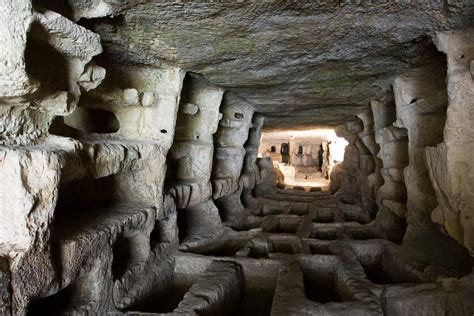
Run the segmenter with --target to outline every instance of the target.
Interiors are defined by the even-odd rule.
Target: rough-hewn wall
[[[0,150],[0,315],[101,314],[148,310],[160,297],[159,312],[227,314],[240,306],[246,286],[273,290],[276,312],[339,312],[347,308],[382,313],[382,307],[399,314],[407,314],[403,306],[433,306],[471,312],[472,276],[457,280],[471,271],[474,248],[473,143],[473,85],[474,31],[434,31],[435,46],[446,54],[447,70],[431,59],[393,77],[383,62],[406,69],[404,56],[412,62],[429,47],[427,38],[415,42],[448,10],[451,18],[442,23],[443,27],[460,26],[469,14],[470,5],[434,5],[411,32],[409,23],[399,23],[397,14],[387,17],[391,23],[376,26],[380,33],[396,22],[398,32],[380,38],[400,45],[391,49],[395,61],[383,54],[373,72],[391,78],[388,94],[368,103],[371,69],[354,65],[367,51],[356,37],[347,42],[358,47],[353,62],[319,73],[302,63],[289,72],[298,76],[288,87],[296,89],[300,98],[284,98],[288,90],[279,86],[281,78],[273,76],[272,87],[251,95],[261,78],[260,68],[276,60],[259,48],[247,52],[251,58],[236,58],[250,46],[217,36],[222,45],[215,55],[207,51],[209,38],[193,31],[192,36],[167,32],[168,24],[143,23],[143,18],[173,20],[182,4],[166,6],[172,14],[145,10],[154,3],[69,0],[69,18],[39,6],[52,1],[4,0],[0,6]],[[324,107],[312,111],[307,103],[304,113],[331,114],[317,122],[338,122],[350,118],[337,132],[349,140],[345,160],[333,177],[335,195],[276,190],[272,160],[255,158],[264,118],[244,94],[263,110],[275,110],[259,98],[271,95],[276,105],[293,100],[324,100],[324,95],[337,95]],[[330,274],[346,305],[312,303],[302,291]],[[368,281],[367,263],[392,271],[401,281],[426,282],[430,284],[381,286]],[[206,254],[251,240],[258,232],[263,234],[242,247],[238,261],[179,254],[179,250]],[[129,7],[132,15],[94,21],[110,51],[102,54],[101,38],[78,19],[123,14]],[[203,43],[197,62],[192,61],[194,45],[168,46],[169,36],[180,43],[188,37],[190,44]],[[231,71],[211,65],[252,62],[252,71]],[[197,271],[191,287],[179,288],[183,270]],[[183,69],[184,64],[203,69],[215,82]],[[353,68],[358,72],[347,85],[339,71]],[[272,118],[294,123],[301,114],[285,119],[286,110],[280,110]],[[349,93],[357,96],[357,102],[337,110]],[[345,57],[339,49],[324,48],[332,53],[322,61]],[[389,5],[400,13],[416,7]],[[138,36],[122,40],[131,26]],[[365,78],[362,87],[354,89],[356,78]],[[231,86],[231,93],[216,85],[215,81]],[[161,41],[142,31],[162,34]],[[290,20],[306,10],[297,7]],[[169,296],[176,290],[184,293],[177,299]],[[284,59],[277,69],[288,68],[288,60]],[[244,10],[247,21],[256,12]],[[318,84],[311,94],[307,92],[315,80]],[[324,14],[336,8],[322,6]],[[298,108],[291,105],[287,110],[294,114]],[[339,27],[338,34],[347,33],[347,28]],[[296,29],[305,29],[308,24],[300,23]],[[193,9],[207,7],[192,3]],[[178,61],[184,52],[188,60]],[[307,61],[305,53],[296,59]],[[349,14],[345,6],[339,14]],[[323,43],[334,43],[330,36]]]

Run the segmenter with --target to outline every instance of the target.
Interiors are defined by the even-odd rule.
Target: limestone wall
[[[2,50],[2,64],[0,84],[1,131],[0,166],[1,181],[0,216],[0,255],[2,259],[0,282],[8,294],[0,298],[0,314],[23,315],[27,313],[41,313],[45,308],[52,313],[81,313],[100,314],[107,310],[121,309],[139,303],[153,288],[156,292],[173,271],[173,259],[169,256],[177,247],[176,213],[163,207],[163,185],[166,169],[166,155],[172,144],[184,72],[176,67],[152,67],[99,65],[91,59],[102,52],[99,36],[52,11],[33,9],[29,1],[9,1],[0,10],[6,33],[2,33],[8,47]],[[149,280],[146,274],[160,271],[157,279]]]
[[[447,82],[448,104],[446,121],[443,142],[435,147],[426,147],[426,162],[429,167],[429,173],[437,199],[438,205],[431,214],[432,220],[442,226],[449,235],[467,248],[472,256],[474,252],[474,193],[472,189],[474,185],[473,169],[474,153],[474,130],[472,122],[473,118],[474,86],[472,70],[472,61],[474,57],[474,30],[462,32],[441,32],[436,34],[435,41],[438,49],[446,54],[448,67],[447,72]]]
[[[45,312],[63,314],[96,314],[144,306],[151,296],[169,291],[174,267],[173,253],[180,249],[197,249],[203,244],[219,238],[224,230],[214,199],[218,199],[225,219],[230,223],[244,219],[245,211],[239,199],[243,191],[248,205],[259,206],[252,192],[256,184],[271,178],[272,173],[256,159],[263,117],[253,115],[254,108],[245,102],[226,101],[221,106],[224,90],[208,83],[198,75],[187,74],[178,67],[162,65],[156,67],[111,63],[105,58],[92,58],[102,52],[99,36],[54,12],[46,10],[36,11],[27,0],[16,2],[9,1],[0,11],[6,32],[1,35],[7,48],[1,51],[3,61],[0,71],[0,176],[0,282],[1,286],[0,313],[7,315],[41,314]],[[182,226],[178,237],[178,222]]]
[[[250,310],[254,300],[278,311],[337,312],[369,302],[372,311],[382,311],[384,299],[394,297],[389,309],[405,311],[398,302],[415,296],[411,291],[435,292],[437,298],[449,292],[455,302],[459,290],[466,311],[472,289],[463,286],[472,280],[445,279],[426,285],[374,284],[368,275],[389,271],[403,281],[434,282],[439,277],[461,277],[471,272],[474,253],[474,116],[474,30],[433,32],[433,42],[444,55],[430,51],[424,25],[415,33],[404,31],[383,43],[401,42],[404,46],[379,59],[373,76],[368,69],[350,64],[349,56],[327,51],[326,63],[344,59],[344,68],[334,64],[321,74],[302,64],[291,70],[286,59],[276,67],[298,76],[290,80],[264,68],[277,54],[254,64],[256,46],[233,42],[238,35],[209,44],[209,37],[188,30],[195,19],[207,28],[221,17],[205,4],[192,4],[185,33],[172,33],[163,22],[184,21],[171,10],[185,6],[128,1],[55,1],[5,0],[0,3],[0,245],[0,315],[92,315],[149,313],[150,306],[169,307],[152,313],[232,314],[245,303]],[[320,139],[324,152],[321,174],[331,177],[332,193],[279,190],[271,157],[257,157],[265,115],[275,121],[337,125],[336,134],[348,140],[343,163],[333,168],[330,142]],[[300,166],[316,165],[318,145],[291,140],[292,164]],[[329,288],[326,277],[347,302],[311,303],[312,282],[320,293]],[[368,93],[376,83],[365,79],[377,77],[383,70],[384,83],[377,82],[384,92]],[[338,74],[349,66],[359,74],[348,81]],[[196,43],[207,49],[192,62]],[[258,10],[284,12],[275,3]],[[140,30],[123,41],[127,28]],[[253,24],[244,40],[255,40]],[[419,53],[431,53],[421,62],[414,62]],[[254,20],[257,7],[245,6],[250,15]],[[367,51],[357,48],[357,64]],[[402,67],[396,75],[385,64]],[[298,106],[290,102],[305,101],[297,115]],[[299,144],[304,146],[302,156],[296,156]],[[249,49],[247,58],[241,58],[242,48]],[[41,7],[39,3],[54,6],[56,11]],[[167,36],[182,46],[172,47]],[[301,17],[305,6],[294,10]],[[187,65],[206,75],[188,71]],[[334,8],[317,7],[316,13]],[[363,88],[352,85],[359,78]],[[244,70],[242,60],[253,67]],[[238,70],[223,67],[235,63]],[[216,6],[228,14],[227,7]],[[440,300],[445,306],[456,304]]]

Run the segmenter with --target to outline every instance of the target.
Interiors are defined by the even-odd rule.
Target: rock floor
[[[199,248],[176,253],[172,285],[162,295],[140,309],[125,313],[131,315],[142,313],[196,313],[200,315],[408,315],[415,309],[422,315],[471,315],[474,311],[474,287],[470,276],[453,278],[442,275],[429,283],[413,276],[408,259],[393,260],[394,249],[401,246],[373,235],[366,224],[370,222],[370,215],[358,206],[341,202],[341,198],[324,192],[308,193],[290,190],[278,190],[277,194],[259,199],[260,206],[253,210],[247,222],[247,226],[238,231],[227,229],[224,237]]]

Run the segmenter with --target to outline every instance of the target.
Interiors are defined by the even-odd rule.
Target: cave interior
[[[0,58],[0,315],[462,315],[474,315],[474,1],[470,0],[422,2],[413,1],[207,2],[162,2],[147,0],[3,0],[0,6]]]

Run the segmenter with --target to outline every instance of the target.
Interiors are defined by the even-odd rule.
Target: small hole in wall
[[[240,119],[239,120],[244,118],[244,115],[240,113],[235,113],[234,116],[236,119]]]
[[[460,58],[460,59],[464,59],[465,57],[464,53]]]
[[[177,215],[178,235],[179,242],[182,242],[187,236],[187,232],[189,224],[186,219],[186,211],[182,209],[181,209],[177,211]]]
[[[120,124],[117,118],[113,112],[97,109],[90,109],[79,107],[78,106],[73,113],[60,120],[55,121],[54,129],[58,135],[65,136],[69,136],[68,134],[74,133],[78,134],[85,133],[116,133],[120,128]]]
[[[417,98],[413,98],[410,102],[410,104],[413,104],[417,102],[419,100]]]
[[[161,131],[160,132],[164,134],[168,133],[167,132],[167,130],[165,129],[161,129]]]
[[[198,134],[196,137],[196,139],[199,139],[200,138]]]

